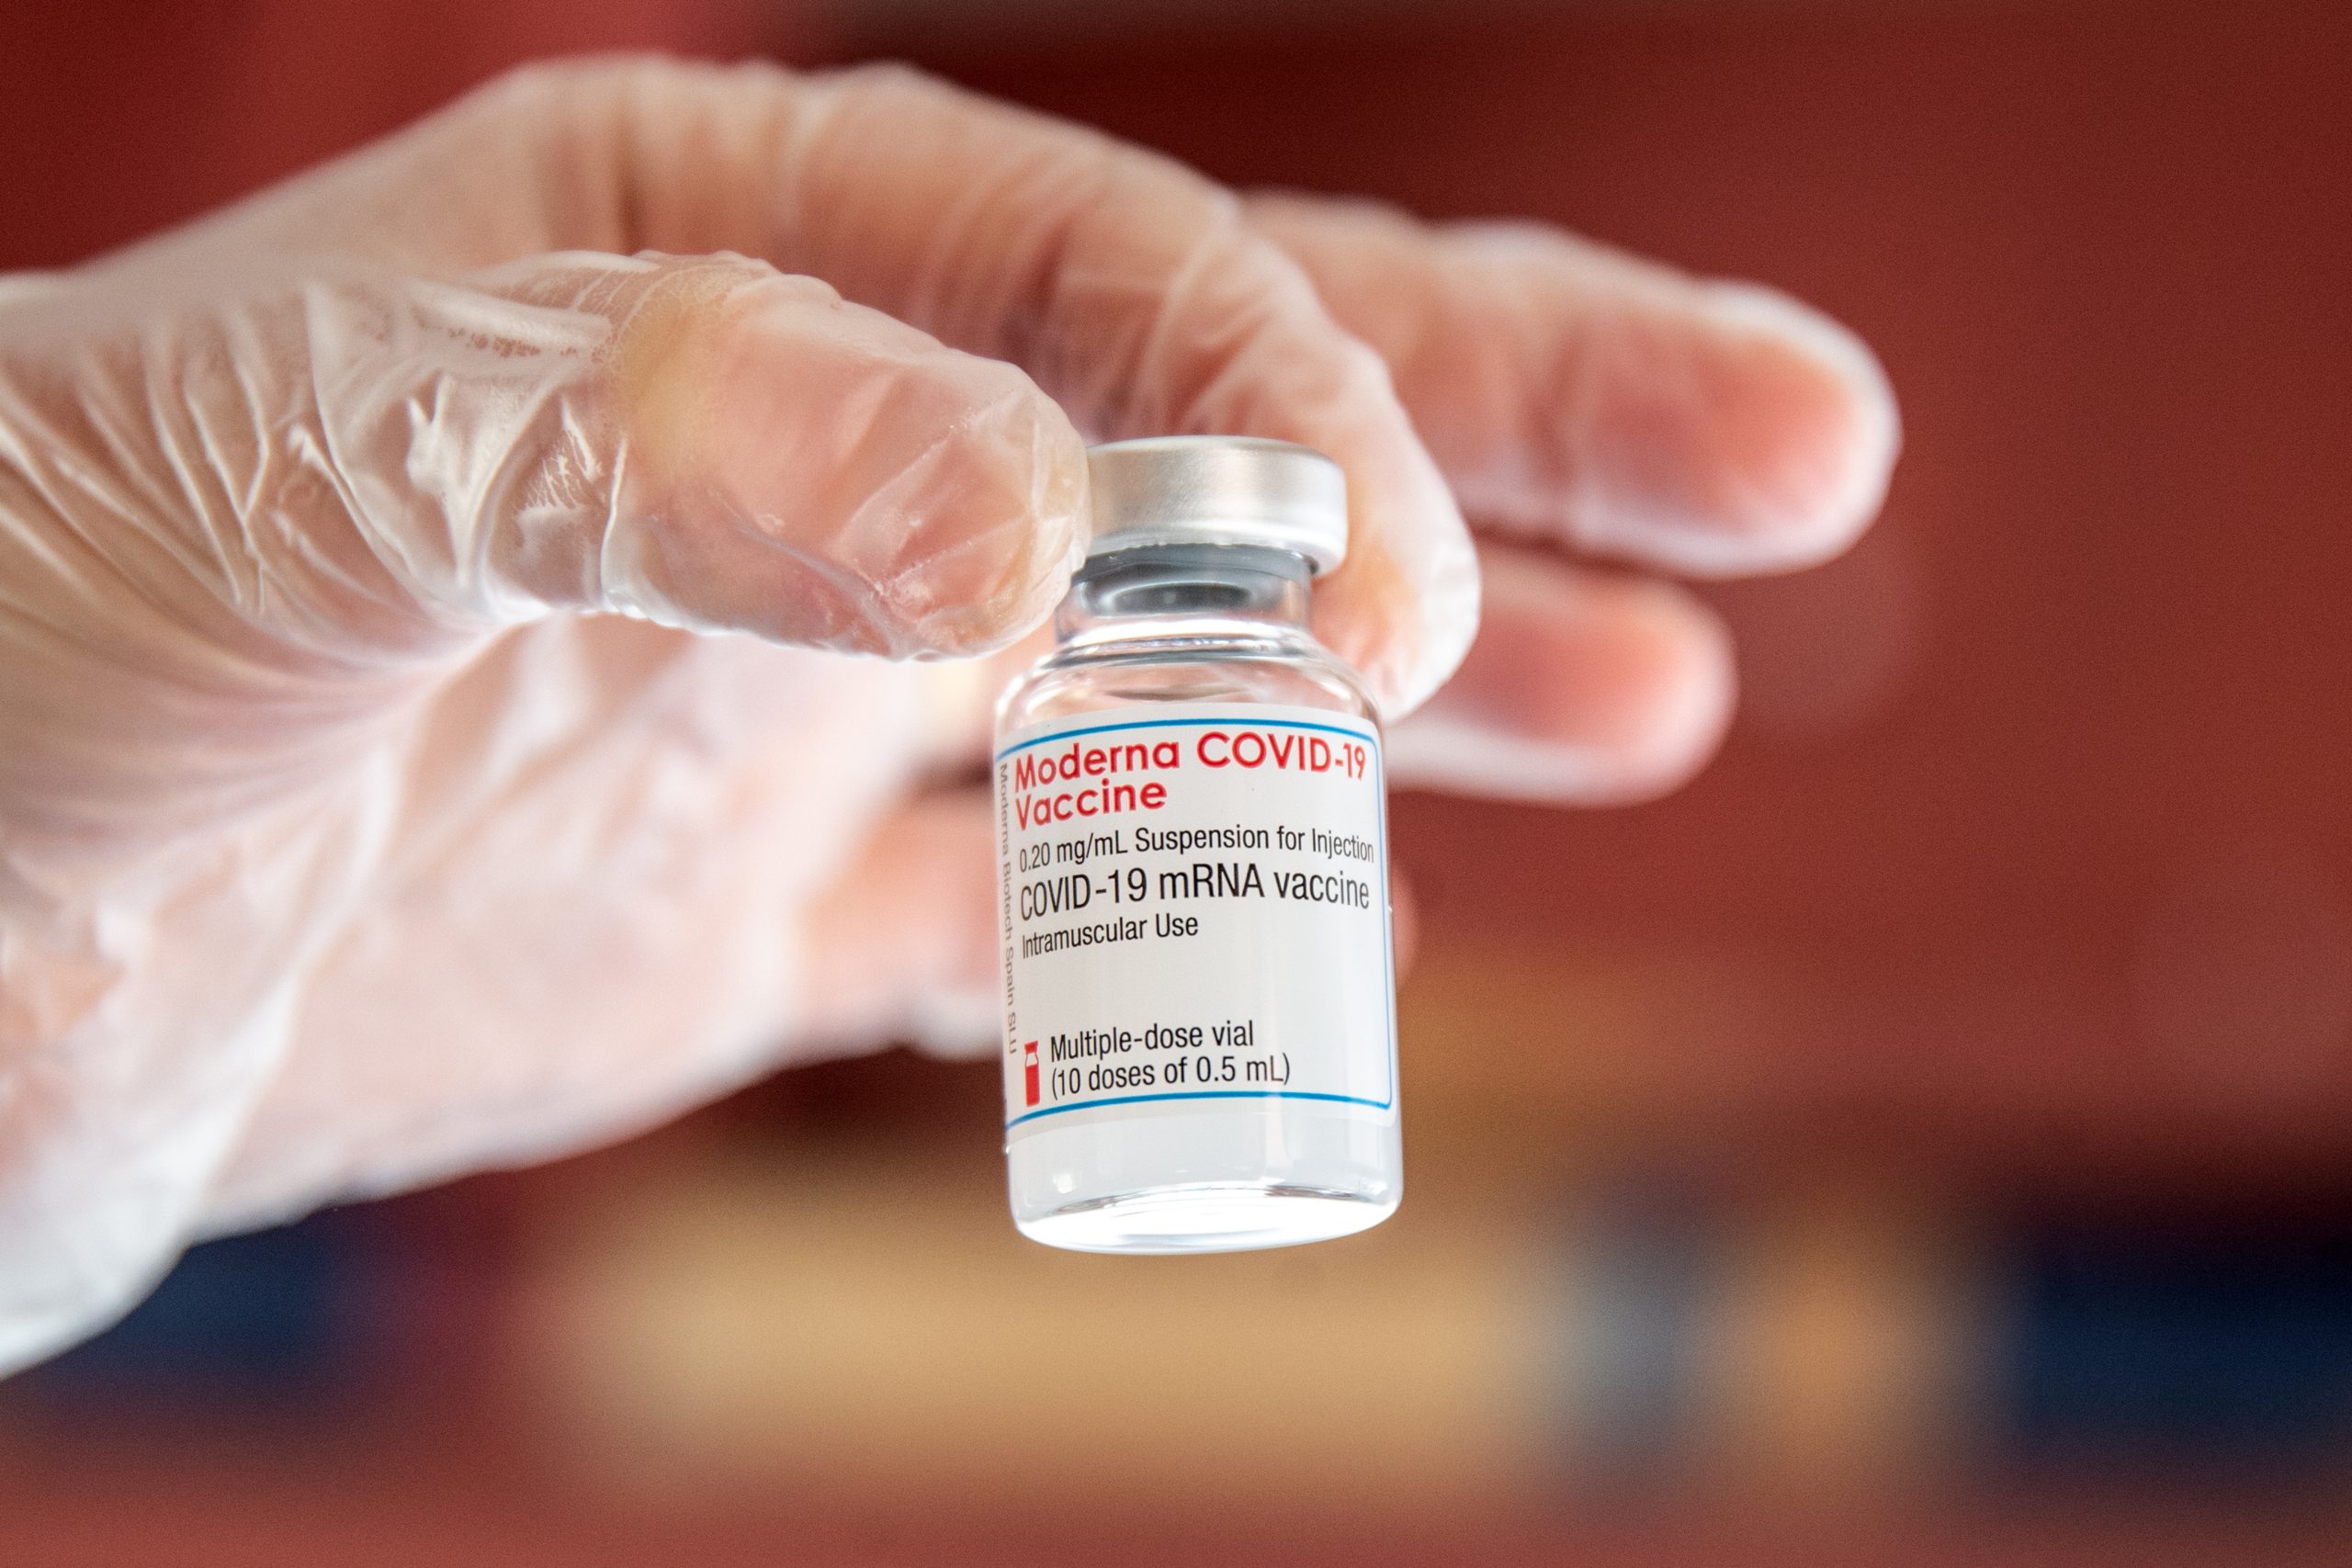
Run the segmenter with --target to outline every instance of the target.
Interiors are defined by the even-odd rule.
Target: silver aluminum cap
[[[1092,525],[1090,556],[1156,545],[1254,546],[1289,550],[1306,558],[1316,573],[1327,572],[1340,564],[1346,555],[1348,528],[1344,475],[1337,463],[1308,446],[1241,436],[1162,436],[1095,446],[1089,452]]]

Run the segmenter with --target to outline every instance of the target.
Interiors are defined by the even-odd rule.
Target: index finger
[[[1016,362],[1095,439],[1154,434],[1241,434],[1298,442],[1328,453],[1346,470],[1351,496],[1351,555],[1317,596],[1317,631],[1360,671],[1391,716],[1415,706],[1457,665],[1476,628],[1476,561],[1450,491],[1414,432],[1378,356],[1334,321],[1299,265],[1245,221],[1237,197],[1180,164],[1084,129],[985,100],[904,70],[870,67],[803,77],[763,65],[717,69],[650,59],[537,68],[506,79],[434,120],[231,219],[284,249],[463,272],[537,250],[742,252],[827,284],[963,350]]]
[[[1384,361],[1334,321],[1306,275],[1289,255],[1246,223],[1233,195],[1177,164],[1086,130],[974,97],[899,70],[861,70],[802,89],[820,96],[802,110],[791,202],[771,241],[783,259],[962,347],[1020,363],[1097,438],[1170,432],[1248,434],[1297,442],[1329,454],[1347,472],[1351,501],[1350,556],[1317,594],[1317,631],[1362,672],[1390,715],[1414,707],[1458,665],[1476,626],[1476,562],[1452,495],[1396,399]]]

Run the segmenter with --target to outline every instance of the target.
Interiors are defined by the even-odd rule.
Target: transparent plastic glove
[[[1590,257],[1554,236],[1519,260],[1383,216],[1287,202],[1254,209],[1166,161],[891,70],[813,76],[629,60],[522,73],[378,146],[186,230],[68,274],[0,281],[0,1366],[40,1356],[127,1306],[191,1235],[617,1135],[791,1058],[906,1030],[949,1046],[985,1037],[989,905],[984,823],[967,797],[915,793],[983,734],[989,667],[890,662],[983,653],[1028,630],[1057,597],[1082,543],[1084,435],[1220,429],[1300,440],[1338,456],[1351,478],[1355,553],[1319,597],[1318,627],[1402,714],[1460,661],[1476,622],[1477,567],[1449,492],[1392,389],[1389,370],[1472,500],[1506,509],[1523,537],[1608,546],[1668,565],[1785,565],[1831,550],[1865,520],[1892,449],[1892,409],[1866,356],[1794,307],[1752,321],[1631,263],[1577,280]],[[1507,608],[1432,720],[1452,728],[1441,773],[1560,799],[1660,788],[1704,755],[1728,693],[1720,636],[1688,600],[1517,548],[1487,565]],[[1577,320],[1642,321],[1611,371],[1557,408]],[[1729,436],[1785,389],[1750,359],[1820,393],[1755,454]],[[1479,333],[1524,383],[1411,351],[1435,331]],[[1604,429],[1626,397],[1655,396],[1660,415]],[[1510,311],[1482,292],[1516,267],[1530,280]],[[1482,443],[1474,427],[1499,412],[1518,434]],[[1535,377],[1529,333],[1564,356]]]

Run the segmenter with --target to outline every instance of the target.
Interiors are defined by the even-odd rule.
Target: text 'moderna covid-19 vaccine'
[[[1311,581],[1340,564],[1348,545],[1344,480],[1335,463],[1305,446],[1238,437],[1165,437],[1101,446],[1090,454],[1093,532],[1089,554],[1057,616],[1057,647],[1003,695],[994,757],[1004,994],[1006,1130],[1012,1210],[1023,1233],[1056,1247],[1110,1252],[1196,1252],[1270,1247],[1336,1237],[1377,1224],[1399,1202],[1401,1167],[1381,730],[1360,681],[1308,632]]]

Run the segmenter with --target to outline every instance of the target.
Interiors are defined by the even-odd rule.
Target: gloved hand
[[[1318,591],[1317,627],[1398,716],[1427,699],[1470,649],[1484,570],[1487,627],[1454,683],[1393,742],[1397,773],[1529,797],[1589,802],[1656,793],[1698,765],[1723,725],[1731,680],[1717,624],[1676,587],[1568,564],[1561,546],[1695,574],[1788,569],[1837,552],[1874,511],[1895,446],[1892,400],[1866,351],[1826,321],[1760,289],[1700,284],[1538,229],[1426,229],[1386,212],[1290,197],[1245,201],[1156,156],[887,69],[811,76],[628,60],[526,71],[399,136],[180,231],[64,274],[0,280],[0,1367],[34,1359],[125,1307],[192,1235],[613,1137],[791,1059],[895,1033],[989,1049],[990,897],[984,809],[918,787],[979,745],[998,671],[966,660],[1030,631],[1058,596],[1084,536],[1082,438],[1219,430],[1303,441],[1346,467],[1355,541],[1347,566]],[[1475,555],[1447,484],[1501,539]]]

